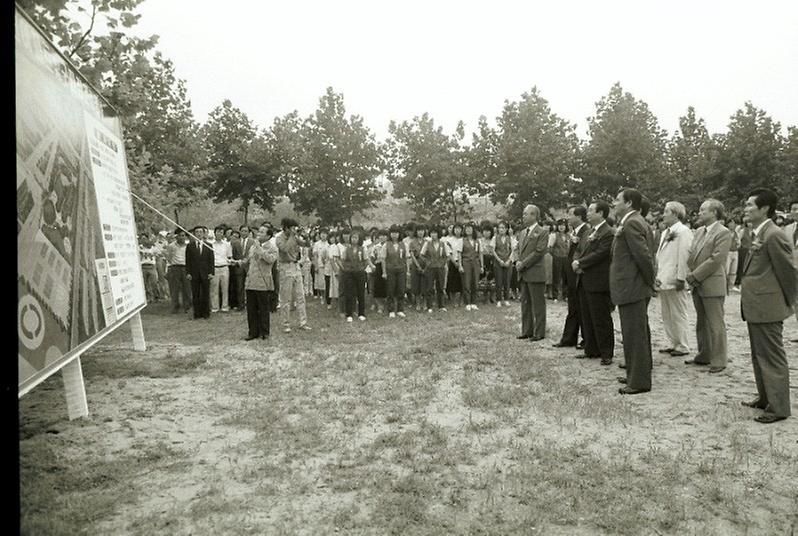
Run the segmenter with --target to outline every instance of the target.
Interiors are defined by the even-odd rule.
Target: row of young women
[[[445,313],[447,304],[456,307],[463,305],[467,311],[478,310],[477,301],[481,293],[483,303],[495,303],[497,307],[509,306],[509,300],[518,298],[518,284],[515,269],[517,242],[514,227],[505,222],[476,224],[472,222],[444,227],[410,224],[403,226],[395,225],[386,230],[374,228],[367,233],[362,229],[319,229],[310,235],[311,247],[302,253],[308,279],[315,295],[331,309],[335,307],[351,323],[356,316],[363,322],[367,311],[366,297],[370,297],[371,309],[381,314],[385,310],[391,318],[405,316],[405,302],[418,311],[426,309],[431,314],[435,308]],[[545,259],[549,281],[547,292],[550,300],[564,296],[564,270],[570,242],[566,221],[550,222],[549,252]]]

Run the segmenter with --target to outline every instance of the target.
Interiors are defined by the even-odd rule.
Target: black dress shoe
[[[261,337],[260,338],[264,340],[268,340],[269,339],[269,335],[267,334],[265,335],[261,335]]]
[[[561,342],[559,342],[552,345],[553,348],[573,347],[576,346],[573,344],[568,344]]]
[[[531,340],[532,342],[536,342],[539,341],[544,340],[545,337],[532,337]]]
[[[645,393],[650,391],[650,389],[634,389],[627,386],[619,389],[619,394],[626,395],[631,395]]]
[[[695,361],[695,359],[691,359],[689,360],[685,360],[684,363],[688,365],[705,366],[709,365],[709,363],[704,363]]]
[[[515,337],[519,340],[529,339],[532,337],[530,336],[525,335],[522,335]]]
[[[707,372],[712,373],[719,373],[725,370],[726,367],[710,367],[709,371]]]
[[[661,349],[660,348],[659,353],[666,354],[670,354],[676,350],[673,348],[668,348],[666,349]]]
[[[743,401],[741,401],[741,405],[752,408],[759,409],[764,409],[766,408],[766,404],[764,404],[760,399],[756,399],[754,400],[749,402]]]
[[[670,351],[670,355],[676,357],[681,357],[689,354],[687,353],[689,352],[684,352],[675,350],[671,352]]]
[[[766,413],[754,418],[754,421],[765,424],[768,424],[784,420],[788,417],[784,416],[778,416],[774,414],[770,413]]]
[[[603,366],[607,366],[612,364],[612,358],[602,358],[600,364]]]
[[[622,369],[626,369],[627,367],[625,363],[621,363],[617,366]]]
[[[619,376],[615,379],[620,383],[625,384],[627,383],[627,379],[628,378]]]
[[[580,354],[580,355],[573,356],[577,359],[593,359],[601,357],[599,356],[592,356],[584,354]]]
[[[258,336],[248,336],[244,338],[245,341],[249,341],[258,338]]]

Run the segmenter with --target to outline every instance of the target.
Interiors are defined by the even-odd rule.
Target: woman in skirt
[[[462,233],[463,229],[461,224],[457,223],[452,226],[452,233],[447,240],[451,257],[447,264],[446,283],[446,289],[449,300],[455,307],[459,307],[460,297],[463,289],[461,272],[460,268],[461,256],[463,248],[463,238]]]

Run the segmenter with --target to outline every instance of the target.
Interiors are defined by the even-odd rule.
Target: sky
[[[302,117],[312,114],[328,85],[344,95],[347,112],[361,115],[379,140],[387,136],[390,120],[404,121],[427,112],[450,133],[461,119],[472,133],[481,114],[493,122],[507,99],[516,100],[535,85],[556,114],[577,125],[578,135],[586,138],[588,117],[595,112],[595,104],[616,82],[647,103],[663,127],[672,132],[691,104],[713,133],[725,131],[731,115],[749,100],[783,125],[798,125],[798,1],[567,1],[543,2],[406,0],[401,2],[369,1],[144,0],[136,33],[160,35],[158,49],[175,63],[177,76],[185,80],[196,118],[202,123],[212,109],[228,98],[262,129],[276,118],[297,109]]]

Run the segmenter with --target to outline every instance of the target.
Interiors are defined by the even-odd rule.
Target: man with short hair
[[[214,254],[212,246],[205,241],[206,228],[202,226],[196,226],[191,233],[197,238],[186,246],[186,266],[187,278],[190,282],[192,291],[192,303],[194,311],[193,315],[195,319],[210,317],[210,303],[209,299],[210,281],[214,273]]]
[[[174,232],[174,240],[165,247],[165,254],[168,264],[167,275],[172,303],[172,313],[179,313],[181,308],[181,300],[183,312],[187,312],[191,306],[191,283],[187,277],[186,266],[186,259],[187,237],[184,230],[178,227]]]
[[[534,342],[545,339],[546,317],[546,305],[545,294],[546,274],[543,260],[548,248],[548,231],[539,225],[540,211],[537,206],[530,204],[524,208],[523,214],[524,230],[519,233],[518,258],[516,268],[521,289],[522,332],[518,339],[528,339]]]
[[[665,229],[661,235],[656,256],[657,260],[657,274],[655,284],[659,294],[663,324],[669,347],[660,350],[661,353],[679,357],[690,353],[688,337],[688,311],[689,301],[686,277],[688,272],[687,261],[693,235],[690,229],[683,223],[686,218],[686,210],[683,204],[675,201],[669,201],[665,206],[663,217]]]
[[[588,206],[587,217],[592,229],[575,254],[572,266],[577,278],[578,295],[581,302],[581,313],[582,327],[585,338],[584,354],[575,357],[579,358],[601,358],[601,365],[611,365],[614,354],[614,328],[611,314],[612,304],[610,292],[609,273],[614,232],[606,222],[610,210],[609,205],[602,201],[597,201]]]
[[[615,215],[618,220],[618,225],[612,247],[610,270],[610,290],[613,303],[618,306],[621,324],[626,371],[626,377],[618,380],[627,385],[619,389],[619,393],[624,395],[644,393],[651,391],[651,373],[652,363],[651,346],[648,331],[647,303],[653,294],[655,277],[653,252],[649,246],[654,237],[649,226],[640,213],[643,198],[639,191],[627,187],[619,192],[614,203]]]
[[[308,326],[303,283],[299,262],[301,254],[300,247],[305,246],[306,242],[298,233],[299,224],[291,218],[286,217],[281,220],[282,231],[275,240],[278,251],[279,269],[279,299],[284,332],[291,332],[290,321],[291,305],[295,304],[299,319],[299,328],[305,330],[310,330],[310,326]]]
[[[768,424],[785,419],[791,415],[789,376],[789,367],[783,343],[783,321],[791,315],[796,296],[798,271],[793,263],[792,245],[786,234],[772,221],[777,203],[777,195],[769,189],[759,188],[750,193],[744,208],[746,218],[753,226],[753,238],[749,260],[744,265],[741,293],[741,307],[742,317],[747,323],[750,341],[753,368],[758,395],[754,401],[742,403],[747,406],[765,410],[764,414],[754,418],[757,422]]]
[[[225,312],[229,311],[228,296],[229,298],[229,265],[232,258],[232,250],[231,245],[225,238],[225,228],[222,226],[218,226],[214,229],[215,239],[212,244],[214,255],[214,274],[210,284],[210,292],[211,312],[214,313],[220,311],[220,293],[221,295],[221,311]]]
[[[565,265],[563,269],[565,274],[568,311],[560,341],[552,347],[578,347],[580,330],[584,334],[584,329],[582,325],[581,301],[577,287],[577,276],[572,267],[578,248],[583,247],[591,230],[587,222],[587,209],[582,206],[570,206],[568,210],[568,222],[571,229],[569,248]]]
[[[692,296],[696,314],[696,329],[698,352],[694,358],[684,362],[690,365],[710,365],[709,373],[717,373],[723,371],[727,364],[727,336],[724,306],[727,289],[727,257],[732,241],[731,232],[723,226],[720,221],[724,216],[724,205],[716,199],[707,199],[700,207],[699,216],[702,226],[695,233],[688,256],[688,273],[686,279],[692,290]]]
[[[790,215],[793,222],[784,227],[785,234],[793,247],[793,262],[797,269],[798,267],[798,198],[790,203]],[[798,320],[798,297],[797,295],[794,304],[794,310]],[[798,339],[792,340],[790,341],[798,344]]]

